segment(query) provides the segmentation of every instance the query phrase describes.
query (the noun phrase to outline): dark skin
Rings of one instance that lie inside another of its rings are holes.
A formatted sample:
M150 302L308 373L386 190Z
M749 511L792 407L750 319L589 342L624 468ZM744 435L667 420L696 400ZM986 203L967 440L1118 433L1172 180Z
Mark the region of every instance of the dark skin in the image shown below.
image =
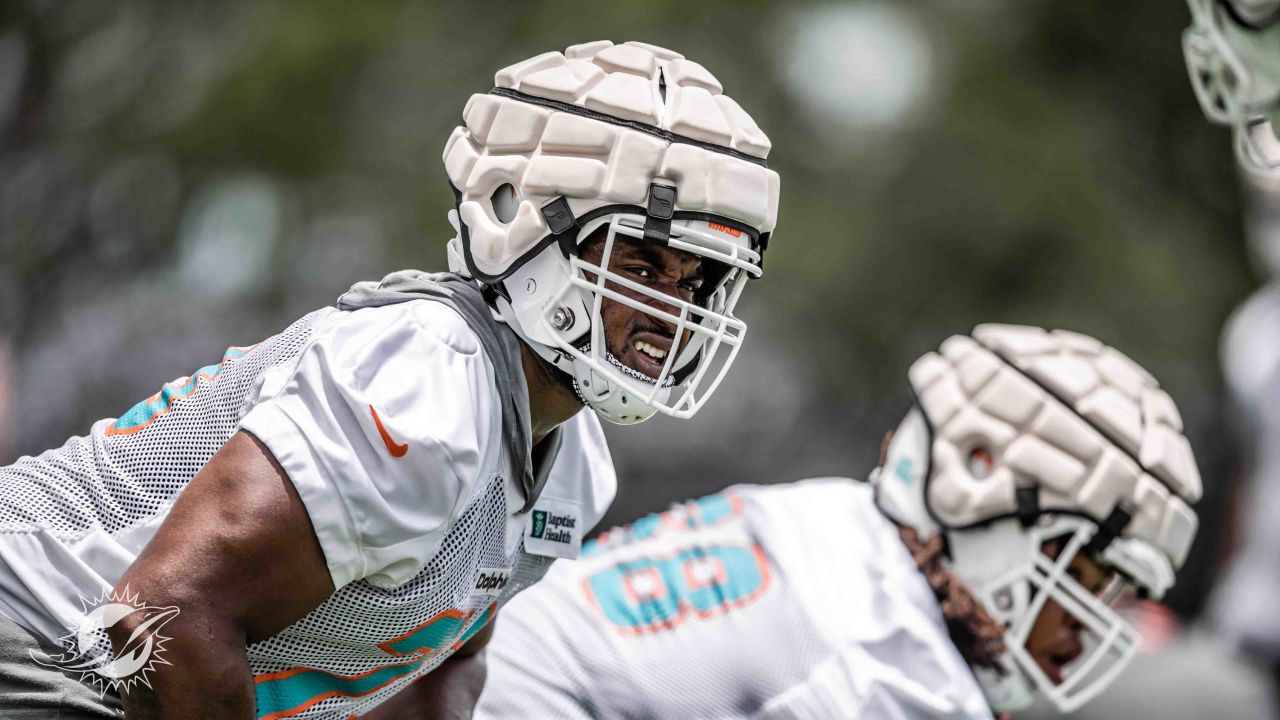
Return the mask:
M152 718L252 717L254 713L253 681L245 657L245 645L276 633L318 605L334 591L324 557L306 511L293 486L266 447L251 434L238 432L187 485L156 535L122 577L116 588L138 593L149 605L178 607L181 612L166 625L168 665L160 665L149 675L151 687L135 686L122 695L129 720ZM143 618L135 612L108 630L117 652ZM278 552L261 552L262 547L276 548Z
M1045 603L1024 646L1040 668L1054 684L1061 684L1063 677L1063 668L1082 654L1084 648L1081 637L1084 627L1074 615L1066 611L1054 601L1050 600ZM1081 552L1073 558L1068 569L1068 574L1090 593L1100 595L1108 586L1114 576L1113 572L1100 565ZM1044 552L1054 557L1058 551L1057 543L1047 543Z
M699 256L618 234L615 238L608 270L663 295L691 302L703 282L702 263ZM675 336L676 325L607 298L602 301L601 312L605 333L607 349L623 364L651 378L657 378L665 361L639 349L645 345L656 348L663 354L670 352ZM679 310L674 306L614 283L605 283L607 287L656 309L678 316ZM597 231L583 243L580 255L585 262L601 265L605 241L604 232ZM691 333L685 330L681 346L688 342ZM587 273L587 280L594 280L594 275Z
M292 483L265 445L248 432L238 432L188 484L152 540L123 575L115 589L136 593L152 607L178 606L180 613L164 625L167 665L158 665L149 675L150 687L139 685L122 694L128 719L254 718L254 683L245 657L245 645L271 637L314 609L335 591L324 556L306 510ZM482 648L491 633L484 631L416 684L404 710L388 717L468 717L485 678ZM534 445L583 407L553 368L526 346L522 346L522 362L528 387ZM676 258L676 251L663 247L655 254L637 251L619 272L646 285L690 295L688 264ZM643 313L607 300L602 306L608 343L622 349L641 331L653 332L634 317ZM112 626L108 633L117 652L145 617L137 612Z

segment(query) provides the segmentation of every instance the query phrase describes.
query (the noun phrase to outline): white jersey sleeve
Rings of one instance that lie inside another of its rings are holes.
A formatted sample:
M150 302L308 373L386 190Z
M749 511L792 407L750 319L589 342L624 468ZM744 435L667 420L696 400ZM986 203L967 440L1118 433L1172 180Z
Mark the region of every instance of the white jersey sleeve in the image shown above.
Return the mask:
M270 450L294 484L310 516L336 588L363 577L378 584L398 584L417 573L425 559L432 557L450 520L458 516L471 494L469 486L480 474L486 454L501 452L492 440L494 423L500 422L500 404L494 390L493 369L474 334L458 314L438 303L417 302L328 315L313 332L312 340L293 364L274 367L263 375L259 396L239 426L259 438Z
M891 526L875 507L868 487L848 480L832 479L765 487L739 486L608 532L585 548L581 561L556 564L544 581L513 600L499 616L489 650L489 675L475 715L480 718L833 718L991 718L977 681L949 638L936 600Z

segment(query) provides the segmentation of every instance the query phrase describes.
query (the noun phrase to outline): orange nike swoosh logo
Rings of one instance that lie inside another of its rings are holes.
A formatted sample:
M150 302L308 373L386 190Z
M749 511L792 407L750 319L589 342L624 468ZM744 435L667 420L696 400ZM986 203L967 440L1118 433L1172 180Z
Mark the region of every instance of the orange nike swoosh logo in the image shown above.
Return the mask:
M392 456L398 458L403 456L408 452L408 447L407 443L396 443L385 428L375 408L370 403L369 407L378 430L387 448Z

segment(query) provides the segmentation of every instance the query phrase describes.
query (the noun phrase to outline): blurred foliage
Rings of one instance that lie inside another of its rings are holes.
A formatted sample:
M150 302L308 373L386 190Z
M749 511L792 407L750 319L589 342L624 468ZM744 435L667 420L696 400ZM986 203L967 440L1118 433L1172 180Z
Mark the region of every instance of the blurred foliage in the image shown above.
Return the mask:
M914 357L980 322L1015 322L1073 328L1117 345L1161 378L1184 410L1207 484L1205 529L1191 566L1202 580L1214 548L1232 452L1219 433L1221 389L1215 359L1217 335L1228 310L1249 292L1228 137L1199 116L1178 50L1187 10L1177 3L1022 0L829 4L652 0L606 3L242 2L32 2L5 3L0 13L0 323L16 358L14 452L34 453L122 409L232 344L252 342L333 298L352 282L405 266L443 269L450 197L439 155L470 93L487 91L497 69L537 53L596 38L637 39L678 49L709 67L774 140L770 164L784 177L781 216L764 279L750 288L742 313L753 329L740 365L707 411L688 423L664 420L609 432L623 482L613 522L737 481L777 482L819 473L861 476L874 464L880 439L907 408L905 370ZM856 7L882 8L928 51L927 75L914 104L891 123L859 127L815 109L800 91L803 79L845 94L840 70L790 62L808 46L804 29ZM1203 583L1181 584L1183 610L1196 608Z

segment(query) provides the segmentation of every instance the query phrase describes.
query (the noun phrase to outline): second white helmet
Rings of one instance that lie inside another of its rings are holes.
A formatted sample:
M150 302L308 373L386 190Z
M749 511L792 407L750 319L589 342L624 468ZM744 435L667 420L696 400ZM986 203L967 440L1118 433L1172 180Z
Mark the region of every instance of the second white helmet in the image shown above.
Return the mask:
M1066 713L1097 696L1125 666L1137 649L1137 634L1110 605L1115 596L1082 586L1071 574L1071 562L1080 554L1117 574L1110 594L1130 585L1157 599L1171 586L1198 528L1192 505L1201 496L1201 479L1176 406L1148 373L1126 356L1090 337L1075 333L1009 325L982 325L970 337L955 336L911 366L910 378L918 403L896 431L874 480L878 505L890 518L928 538L941 532L949 554L948 564L996 620L1005 624L1003 672L981 670L976 673L993 707L1002 711L1023 708L1038 691ZM1063 660L1061 671L1046 672L1025 648L1037 620L1048 603L1057 604L1083 628L1085 652Z

